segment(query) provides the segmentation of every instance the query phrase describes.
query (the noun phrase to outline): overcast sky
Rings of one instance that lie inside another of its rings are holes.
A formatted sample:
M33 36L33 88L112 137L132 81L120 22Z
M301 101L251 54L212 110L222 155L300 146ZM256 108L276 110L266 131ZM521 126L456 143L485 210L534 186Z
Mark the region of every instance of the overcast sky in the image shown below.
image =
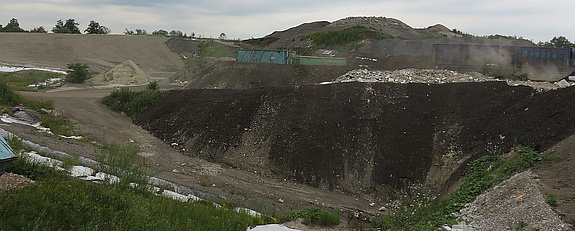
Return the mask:
M113 34L122 34L126 29L145 29L149 33L159 29L178 30L188 34L194 33L206 37L217 37L223 32L230 38L258 38L279 30L284 30L307 22L320 21L333 21L351 16L380 16L398 19L415 28L423 28L440 23L451 29L455 28L461 31L476 35L486 35L497 34L522 36L535 42L548 41L555 36L565 36L571 41L575 40L575 5L573 0L395 0L361 0L357 1L343 0L317 1L303 0L133 0L0 0L0 24L6 25L11 18L17 18L22 28L28 30L43 25L49 32L57 21L72 18L80 24L79 28L83 31L92 19L111 29Z

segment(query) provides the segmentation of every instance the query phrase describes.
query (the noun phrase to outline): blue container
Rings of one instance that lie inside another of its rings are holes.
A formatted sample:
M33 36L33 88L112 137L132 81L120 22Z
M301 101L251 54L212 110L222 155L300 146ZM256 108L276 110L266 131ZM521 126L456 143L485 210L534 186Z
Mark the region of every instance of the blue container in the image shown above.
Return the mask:
M0 176L1 176L11 163L11 162L17 158L17 156L11 148L7 143L5 139L1 136L0 137Z
M290 51L286 50L238 50L236 60L238 62L242 62L265 63L286 64L290 64L289 60Z

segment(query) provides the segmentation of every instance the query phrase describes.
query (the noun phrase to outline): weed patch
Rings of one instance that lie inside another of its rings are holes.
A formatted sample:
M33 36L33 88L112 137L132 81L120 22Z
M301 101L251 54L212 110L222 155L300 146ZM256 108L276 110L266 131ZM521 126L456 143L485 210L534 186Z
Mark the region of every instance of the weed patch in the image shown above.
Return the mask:
M28 87L31 85L42 83L50 79L59 78L57 77L62 77L62 74L52 72L40 71L17 71L19 72L0 73L0 75L4 81L14 89L20 91L34 91L53 88L53 86L47 85L39 85L36 87Z
M557 207L558 205L556 198L550 193L546 193L545 196L545 202L552 207Z
M99 167L101 171L116 176L117 176L121 179L117 182L112 181L112 179L108 179L110 184L126 188L133 188L129 183L135 183L138 185L136 189L143 191L147 190L147 181L149 173L147 166L139 161L137 155L140 150L138 146L134 145L126 145L108 144L103 146L100 155L98 155L97 160L102 163Z
M49 114L42 116L42 121L40 124L41 126L49 128L54 134L59 135L69 136L72 135L73 128L69 121L64 117L63 116L59 116L52 114Z
M318 207L311 207L309 208L291 212L287 214L280 218L280 221L284 221L282 222L293 220L300 218L303 218L303 224L310 226L311 225L330 226L334 226L340 224L340 216L339 212L332 212L322 209Z
M133 119L135 118L157 102L167 94L163 91L152 90L138 91L133 91L126 87L123 87L119 91L111 93L110 95L104 97L101 102L106 105L113 110L119 112L123 112L128 116Z

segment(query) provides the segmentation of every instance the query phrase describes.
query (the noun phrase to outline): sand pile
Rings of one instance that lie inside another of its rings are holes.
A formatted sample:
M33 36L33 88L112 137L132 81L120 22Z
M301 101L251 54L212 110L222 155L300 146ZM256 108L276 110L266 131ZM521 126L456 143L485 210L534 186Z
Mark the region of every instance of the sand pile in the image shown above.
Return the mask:
M100 84L124 84L129 85L133 84L135 85L148 83L150 80L149 76L144 72L132 61L128 60L95 77L88 81L91 83Z

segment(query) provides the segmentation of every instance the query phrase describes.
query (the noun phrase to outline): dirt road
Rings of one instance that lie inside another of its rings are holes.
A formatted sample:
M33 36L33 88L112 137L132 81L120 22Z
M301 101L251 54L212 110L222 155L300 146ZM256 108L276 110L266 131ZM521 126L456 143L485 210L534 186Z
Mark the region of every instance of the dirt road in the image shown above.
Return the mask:
M119 143L133 142L142 145L142 154L157 173L157 177L177 183L205 193L224 196L249 208L270 213L284 212L308 207L310 203L336 208L343 208L354 211L358 210L373 214L378 213L379 205L369 206L376 198L369 198L355 197L322 190L279 179L275 179L213 163L197 158L184 155L150 134L145 130L132 123L128 117L112 111L99 103L99 99L111 92L114 88L98 88L86 85L74 85L47 92L22 92L23 96L53 101L56 108L64 114L73 123L76 132L85 136L99 144L114 142ZM61 150L63 146L67 146L66 151L71 155L93 157L95 152L92 144L88 143L73 146L62 144L71 142L40 134L36 134L11 128L12 132L20 133L26 138L54 149Z

